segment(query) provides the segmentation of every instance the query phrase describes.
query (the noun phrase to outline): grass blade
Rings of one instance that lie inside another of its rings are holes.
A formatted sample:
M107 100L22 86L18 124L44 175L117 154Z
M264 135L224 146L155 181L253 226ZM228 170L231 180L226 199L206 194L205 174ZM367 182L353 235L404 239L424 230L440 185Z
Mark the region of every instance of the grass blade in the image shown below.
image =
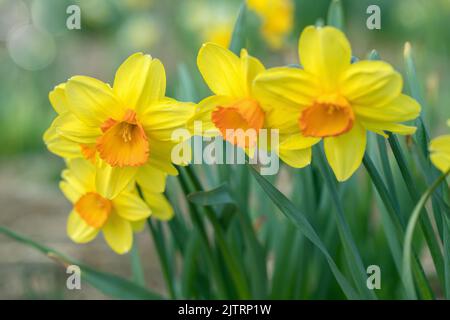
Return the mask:
M413 276L411 270L411 250L414 230L417 223L419 219L420 215L428 200L440 184L444 181L446 177L450 172L450 171L436 180L432 186L423 194L413 211L409 220L405 236L403 256L403 280L405 284L407 291L408 297L411 299L416 299L417 297L414 286Z
M332 0L329 7L327 17L327 24L331 26L335 27L341 30L344 30L344 14L342 4L343 3L339 0Z
M71 264L79 266L81 270L83 279L87 281L91 285L108 296L121 299L155 299L157 300L163 298L159 295L152 292L147 289L127 280L112 274L98 271L56 251L33 240L0 225L0 234L3 234L21 243L37 250L49 257L65 266Z
M359 299L360 297L339 269L320 238L308 220L306 216L295 207L292 202L270 183L265 179L252 167L250 171L260 186L268 196L287 218L291 220L301 233L306 237L318 248L325 258L340 287L345 295L350 299Z
M142 263L140 257L138 245L135 236L134 244L131 250L131 263L132 275L133 281L137 284L141 286L145 286L145 279L144 272L142 267Z
M363 262L346 219L343 208L336 186L336 181L326 161L324 153L320 146L315 149L316 155L315 159L319 159L319 165L326 184L332 198L335 208L337 225L339 233L348 261L348 265L354 278L354 281L358 288L361 294L368 298L376 299L376 296L373 291L369 290L366 285L367 275Z
M233 52L239 56L240 50L246 47L246 24L247 16L246 18L247 12L246 1L243 1L239 11L238 17L235 23L230 43L229 49Z

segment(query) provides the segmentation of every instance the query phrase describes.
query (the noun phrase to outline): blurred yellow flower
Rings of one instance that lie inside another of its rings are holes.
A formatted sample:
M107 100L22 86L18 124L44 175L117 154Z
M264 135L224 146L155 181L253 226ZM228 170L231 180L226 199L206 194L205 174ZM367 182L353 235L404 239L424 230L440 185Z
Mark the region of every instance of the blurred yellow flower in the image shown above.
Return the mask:
M430 156L433 163L438 169L444 173L447 173L450 169L450 135L445 135L439 137L432 140L429 147L431 154ZM450 126L450 120L446 123Z
M221 46L225 47L229 47L231 39L233 25L231 23L227 23L222 23L214 24L204 29L204 35L203 37L206 41L215 43Z
M292 0L248 0L247 3L248 7L256 13L262 20L261 32L264 38L272 48L277 49L281 47L287 35L292 31L294 14L294 5Z
M265 69L259 60L249 55L245 49L241 50L240 58L229 50L211 42L203 45L199 52L197 60L198 67L205 81L214 95L206 98L200 102L195 115L192 119L191 127L194 121L201 121L205 136L223 135L224 139L245 149L251 153L252 149L256 147L258 135L261 129L278 129L281 142L276 151L283 161L301 167L310 163L311 155L310 146L315 143L317 139L304 139L297 143L292 143L290 137L293 132L292 128L287 128L285 124L287 120L279 117L277 108L273 108L269 105L265 104L255 92L252 86L253 81L257 75L262 73ZM242 133L252 128L256 135L245 135L242 140ZM234 129L234 133L229 131Z
M151 215L151 210L143 200L141 200L134 188L128 188L122 191L113 198L109 197L96 188L95 175L96 169L94 165L88 161L80 158L68 161L68 169L64 170L62 174L63 180L60 184L61 189L65 195L73 204L73 209L69 216L67 223L67 232L69 237L76 243L87 243L94 239L101 230L104 238L109 246L118 254L123 254L127 252L131 249L133 241L133 230L141 228L142 222Z
M317 27L310 26L303 31L299 43L299 55L303 69L285 67L269 69L255 78L255 90L265 104L271 106L278 106L277 111L278 117L285 120L285 125L294 128L305 137L324 140L325 152L329 163L339 181L347 180L360 166L366 147L366 132L369 130L384 136L386 131L402 134L413 134L416 129L399 123L414 119L420 114L420 106L415 100L402 93L403 82L401 75L385 62L379 61L361 61L351 64L351 47L345 35L334 27ZM300 136L294 139L299 143L304 138Z
M66 83L57 87L49 96L59 115L45 135L44 138L50 150L65 157L76 151L72 145L66 153L67 141L76 142L86 158L97 160L96 188L112 199L134 180L146 191L160 193L164 191L167 174L176 175L177 171L171 162L171 150L179 141L172 141L172 130L179 128L184 128L195 109L194 104L178 102L165 96L166 81L164 68L161 62L141 53L136 53L128 58L120 67L116 74L113 87L96 79L84 76L74 76Z

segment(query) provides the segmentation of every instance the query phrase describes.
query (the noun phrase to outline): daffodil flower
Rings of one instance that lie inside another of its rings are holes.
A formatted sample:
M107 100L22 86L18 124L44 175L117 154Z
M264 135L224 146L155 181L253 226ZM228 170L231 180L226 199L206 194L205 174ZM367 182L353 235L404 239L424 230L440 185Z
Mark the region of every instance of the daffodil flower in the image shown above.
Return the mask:
M275 151L283 161L298 167L309 165L311 158L311 151L309 147L316 142L316 139L302 139L300 143L292 142L291 135L296 131L285 124L288 120L279 116L276 108L272 108L269 104L265 104L256 93L252 85L253 81L257 75L262 73L265 69L259 60L249 55L246 49L241 50L240 58L229 50L211 42L203 45L199 52L197 60L198 67L205 81L214 95L206 98L199 103L195 114L190 123L201 120L204 136L215 136L220 135L226 140L246 150L252 157L252 150L257 147L269 149L271 147L258 145L258 137L261 129L278 130L280 142ZM247 135L243 138L238 135L253 129L256 135Z
M44 135L44 140L49 150L55 154L67 160L80 159L88 160L95 165L97 157L95 144L86 145L66 138L58 132L59 122L69 115L70 111L67 107L68 103L66 98L65 89L65 84L60 84L53 89L48 96L52 106L58 115ZM152 211L152 217L161 220L168 220L172 218L174 213L173 209L163 194L160 186L159 188L142 188L142 192L144 197ZM155 171L158 172L158 168L154 168ZM63 118L59 116L64 115ZM149 182L151 184L154 180Z
M450 135L445 135L436 138L431 141L429 149L431 154L430 157L432 162L438 169L444 173L447 173L450 169ZM450 126L450 120L446 123Z
M302 69L283 67L270 69L255 78L255 92L267 106L276 107L277 116L285 120L285 125L296 129L297 135L291 138L293 143L301 143L302 136L324 141L325 152L329 163L339 181L347 180L360 166L366 147L366 135L368 130L384 136L386 131L401 134L413 134L417 128L400 124L416 118L420 112L420 106L415 100L402 93L403 82L401 75L392 68L388 63L380 61L359 61L351 64L351 47L345 35L334 27L317 27L309 26L303 32L299 41L299 52Z
M177 172L171 161L171 149L180 141L172 141L172 130L186 127L188 119L192 116L195 109L194 104L181 102L165 97L166 81L164 68L161 62L141 53L137 53L130 56L119 68L115 76L113 87L94 78L83 76L76 76L56 88L49 96L59 115L44 137L50 149L64 156L68 141L76 142L83 155L90 159L96 158L97 169L96 184L97 189L110 198L115 196L135 179L142 188L150 192L160 193L164 191L167 174L176 176ZM70 153L77 150L71 145Z
M107 243L116 253L121 254L128 252L131 249L133 240L133 228L141 229L142 222L151 215L151 210L147 205L139 196L134 188L125 189L113 198L109 197L96 188L95 177L96 169L94 165L90 162L81 158L68 161L68 169L64 170L62 174L63 180L60 184L61 189L65 195L73 204L73 209L69 216L67 223L67 233L72 240L77 243L87 243L94 239L101 230Z
M247 4L250 10L254 11L261 19L261 34L272 49L279 49L283 44L287 35L290 33L293 27L294 11L294 5L292 0L248 0Z

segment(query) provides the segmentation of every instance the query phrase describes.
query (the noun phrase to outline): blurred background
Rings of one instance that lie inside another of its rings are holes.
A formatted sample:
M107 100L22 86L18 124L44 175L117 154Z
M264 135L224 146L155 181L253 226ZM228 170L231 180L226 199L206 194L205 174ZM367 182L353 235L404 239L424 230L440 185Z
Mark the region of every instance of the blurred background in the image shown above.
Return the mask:
M180 80L187 71L194 80L192 84L202 97L209 94L195 66L197 51L203 42L212 41L228 46L241 1L235 0L0 0L0 223L103 270L126 276L130 275L129 259L116 255L99 239L88 245L76 245L70 242L65 233L65 223L70 207L56 187L63 161L47 152L41 137L55 115L48 99L48 93L58 84L77 74L92 76L112 84L115 71L125 58L136 51L142 51L160 59L166 67L169 96L177 97ZM433 136L445 132L445 119L450 118L450 58L450 28L450 0L343 0L347 34L352 44L354 55L363 58L373 49L403 74L403 46L406 41L412 42L426 103L425 116ZM304 27L326 18L329 0L284 0L272 7L263 7L263 1L249 1L249 36L248 48L251 54L261 59L267 67L297 63L297 38ZM61 286L66 276L63 269L39 254L0 236L0 298L105 298L93 289L70 291ZM151 247L149 235L144 232L138 236L144 264L149 271L147 281L152 288L163 290L159 265ZM366 28L367 6L377 4L381 9L381 30L370 30ZM81 30L70 30L66 27L67 7L74 4L81 8Z

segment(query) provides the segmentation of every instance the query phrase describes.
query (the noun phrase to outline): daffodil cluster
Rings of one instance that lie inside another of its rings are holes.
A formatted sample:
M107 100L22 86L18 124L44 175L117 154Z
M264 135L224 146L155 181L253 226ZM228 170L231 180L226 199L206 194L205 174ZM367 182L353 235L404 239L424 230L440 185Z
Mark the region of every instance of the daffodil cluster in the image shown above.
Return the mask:
M174 129L186 127L187 121L194 113L194 105L190 103L181 103L165 96L166 82L165 69L160 61L142 53L136 53L129 57L118 69L112 86L96 79L85 76L74 76L65 83L59 85L49 94L49 98L58 115L44 135L44 139L50 151L66 159L68 169L63 172L63 181L61 187L67 197L73 204L73 210L68 220L67 231L70 238L75 242L82 243L92 240L101 229L106 241L114 251L121 254L129 251L132 245L132 230L138 230L143 221L151 215L159 219L167 220L173 216L173 210L163 194L167 175L177 175L177 170L171 160L171 149L177 142L172 140L171 134ZM136 186L139 186L145 202L138 197Z
M267 68L243 48L238 56L222 46L212 43L205 43L199 51L197 62L199 70L213 94L196 104L179 102L165 96L166 81L164 68L160 61L139 53L130 56L118 69L112 87L96 79L84 76L76 76L57 86L50 94L50 100L58 115L44 136L48 149L67 160L68 169L63 172L62 190L73 204L73 210L69 217L67 229L69 236L76 242L89 242L101 229L108 244L118 253L125 253L132 247L132 230L138 230L143 221L151 215L161 219L169 219L174 213L163 194L167 175L177 175L170 152L178 141L171 141L174 129L192 128L195 121L201 121L204 130L203 135L221 136L230 143L244 148L251 158L253 150L261 147L257 137L242 140L226 131L233 130L278 130L280 142L273 151L289 166L301 168L310 164L312 156L311 147L323 140L326 157L338 180L344 181L351 177L361 164L365 151L368 130L386 137L386 131L401 134L413 134L416 128L401 123L417 118L421 108L414 99L402 93L403 83L401 75L384 61L360 61L353 63L350 43L342 32L332 27L309 27L303 31L299 41L300 68L290 67ZM448 164L449 152L438 141L431 145L435 162ZM136 187L141 188L144 201L139 198ZM257 6L259 1L249 1Z
M299 52L301 68L287 67L278 67L266 70L259 60L248 55L247 50L242 50L239 58L228 50L212 43L205 44L200 50L197 61L199 70L214 95L205 99L198 104L195 120L201 120L209 133L215 131L233 143L238 141L232 136L225 136L226 129L275 129L279 131L280 143L275 151L284 162L293 167L299 168L307 166L311 161L311 147L323 140L326 156L330 165L339 181L345 181L360 167L366 147L367 132L371 131L386 137L385 131L406 135L413 134L416 128L401 123L417 118L421 108L415 100L402 93L403 83L401 75L387 63L382 61L359 61L351 64L352 54L350 45L344 34L338 29L331 27L317 27L309 26L303 32L299 41ZM246 148L252 147L257 141L246 141L248 145L240 145Z

